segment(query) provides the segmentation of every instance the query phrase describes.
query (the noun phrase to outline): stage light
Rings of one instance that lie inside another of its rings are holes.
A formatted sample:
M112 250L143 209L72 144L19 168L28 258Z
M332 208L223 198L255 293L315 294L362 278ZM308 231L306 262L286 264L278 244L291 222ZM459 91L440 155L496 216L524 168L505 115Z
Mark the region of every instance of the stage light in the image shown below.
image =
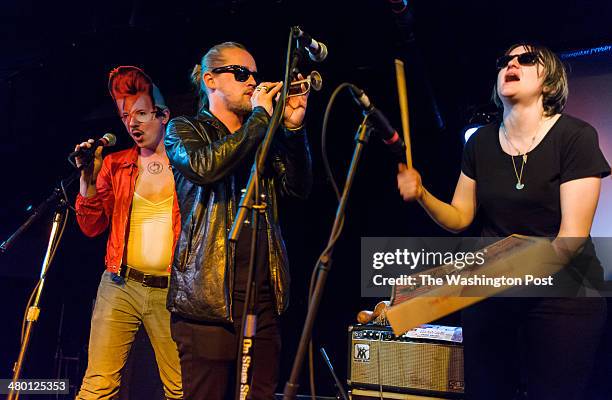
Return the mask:
M471 114L471 116L467 122L468 125L465 126L462 131L462 134L465 144L471 136L481 127L490 123L500 118L499 111L494 108L493 109L491 104L484 105L471 107L474 110Z
M469 140L468 139L484 124L472 124L467 126L463 129L464 144L465 143Z

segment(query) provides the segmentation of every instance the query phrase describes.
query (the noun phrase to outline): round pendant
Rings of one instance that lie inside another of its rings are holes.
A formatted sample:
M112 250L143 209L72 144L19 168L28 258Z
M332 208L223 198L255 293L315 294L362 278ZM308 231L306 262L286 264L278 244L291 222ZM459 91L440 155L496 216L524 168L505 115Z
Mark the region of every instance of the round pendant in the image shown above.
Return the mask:
M517 190L520 190L524 188L524 184L519 182L518 182L515 187L516 187Z

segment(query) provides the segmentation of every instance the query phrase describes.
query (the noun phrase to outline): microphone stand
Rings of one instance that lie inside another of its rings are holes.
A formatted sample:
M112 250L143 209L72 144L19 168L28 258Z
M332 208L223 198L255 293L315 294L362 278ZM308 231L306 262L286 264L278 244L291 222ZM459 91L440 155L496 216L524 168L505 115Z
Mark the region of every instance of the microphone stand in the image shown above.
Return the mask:
M63 200L59 196L63 194L63 190L59 188L55 188L51 195L37 206L29 217L10 237L0 244L0 253L6 253L17 239L36 221L43 215L44 215L50 206L55 205ZM75 171L68 177L64 179L62 185L64 188L70 186L75 180L79 178L80 171Z
M356 144L341 197L328 243L326 248L318 260L316 266L317 270L315 287L308 308L308 310L302 333L289 380L284 387L283 400L292 400L296 398L299 385L298 381L304 359L312 334L312 330L328 274L332 264L332 255L335 244L341 232L344 221L344 214L349 194L364 147L368 142L371 128L367 121L369 114L366 114L361 124L355 137Z
M343 386L336 374L334 370L333 366L324 348L321 346L320 351L322 356L331 374L338 392L336 396L337 399L345 400L349 400L349 399Z
M5 253L22 234L51 207L55 207L55 212L46 252L41 269L40 277L35 289L33 304L27 309L25 332L22 337L20 351L17 360L14 365L12 382L14 388L16 380L19 380L25 358L30 341L33 327L35 322L37 322L41 311L39 305L45 281L46 275L60 242L65 224L67 220L69 209L69 204L66 198L65 192L65 188L71 185L80 175L80 171L78 169L60 183L61 188L55 188L50 196L39 205L28 219L6 240L0 246L0 252ZM11 389L8 395L7 400L19 399L19 392Z
M248 182L238 206L238 210L233 222L228 238L233 244L237 242L248 211L252 210L252 231L250 253L246 287L246 297L242 316L236 367L236 381L235 398L239 400L246 400L250 390L253 367L253 342L256 331L257 323L255 307L257 301L256 294L255 266L258 243L259 215L265 213L268 205L263 197L259 192L259 180L273 140L274 135L281 121L290 84L291 74L301 57L301 51L294 46L294 39L297 39L297 27L292 27L289 37L283 84L279 99L275 107L264 138L257 152Z

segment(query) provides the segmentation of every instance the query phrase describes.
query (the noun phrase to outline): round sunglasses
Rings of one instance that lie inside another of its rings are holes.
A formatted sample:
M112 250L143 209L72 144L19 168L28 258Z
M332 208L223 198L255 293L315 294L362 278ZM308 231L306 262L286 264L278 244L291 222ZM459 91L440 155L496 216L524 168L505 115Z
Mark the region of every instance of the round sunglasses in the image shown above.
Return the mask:
M136 120L139 123L145 123L150 122L160 115L160 110L147 111L141 110L135 110L130 113L125 113L121 115L121 119L125 124L128 121Z

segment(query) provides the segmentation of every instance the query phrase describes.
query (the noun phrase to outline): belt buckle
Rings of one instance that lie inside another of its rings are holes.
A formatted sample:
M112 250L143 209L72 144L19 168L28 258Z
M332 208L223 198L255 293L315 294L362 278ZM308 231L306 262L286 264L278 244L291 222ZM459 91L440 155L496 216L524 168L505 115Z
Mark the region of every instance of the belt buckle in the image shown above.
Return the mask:
M152 287L150 281L151 278L156 278L152 275L148 274L144 274L143 276L142 285L146 287Z

